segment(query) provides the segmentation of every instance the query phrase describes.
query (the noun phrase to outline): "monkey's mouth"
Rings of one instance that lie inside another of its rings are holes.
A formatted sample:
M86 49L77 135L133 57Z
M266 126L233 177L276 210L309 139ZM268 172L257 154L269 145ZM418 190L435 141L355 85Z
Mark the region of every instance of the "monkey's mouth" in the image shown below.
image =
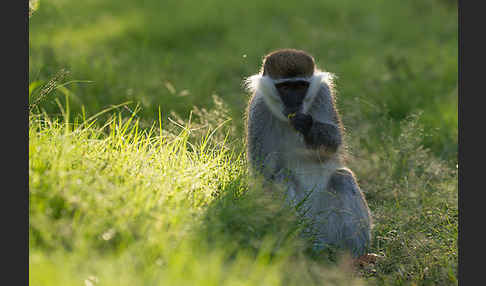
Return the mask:
M295 115L295 114L301 112L301 106L298 106L294 107L285 107L283 113L285 116L286 117L296 116Z

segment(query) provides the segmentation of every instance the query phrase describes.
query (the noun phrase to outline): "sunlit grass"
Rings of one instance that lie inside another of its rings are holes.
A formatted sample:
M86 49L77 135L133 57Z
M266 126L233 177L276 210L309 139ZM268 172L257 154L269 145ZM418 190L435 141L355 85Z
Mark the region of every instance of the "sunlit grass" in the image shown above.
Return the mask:
M31 116L29 132L30 242L30 280L32 285L80 285L98 280L104 285L272 285L281 285L285 279L290 285L300 281L309 281L327 272L342 282L355 280L344 273L327 268L320 269L315 262L303 256L304 244L298 237L298 221L278 197L271 197L257 190L248 191L246 163L241 153L235 153L221 142L214 144L211 130L196 143L190 143L190 129L182 128L177 135L157 127L141 131L133 117L124 119L114 114L111 120L102 125L93 122L67 125L43 115ZM288 275L287 269L297 267L317 265L315 271Z
M365 269L361 278L352 273L346 264L335 263L344 258L327 253L317 256L308 252L307 243L299 234L301 222L277 194L263 193L257 184L249 184L245 154L231 146L231 129L213 128L208 117L225 112L218 110L198 114L206 116L202 123L199 116L186 124L154 122L151 128L140 128L135 113L128 118L114 112L108 122L84 121L78 116L70 124L44 115L31 114L29 130L29 185L30 193L29 247L29 277L32 285L70 284L79 285L101 281L105 285L282 285L319 285L324 281L335 281L336 285L362 285L366 276L369 283L397 283L401 281L432 281L455 284L457 261L457 174L422 150L416 117L403 127L398 146L390 137L376 154L366 154L371 159L354 161L361 167L355 167L367 196L375 222L372 250L384 257L372 272Z

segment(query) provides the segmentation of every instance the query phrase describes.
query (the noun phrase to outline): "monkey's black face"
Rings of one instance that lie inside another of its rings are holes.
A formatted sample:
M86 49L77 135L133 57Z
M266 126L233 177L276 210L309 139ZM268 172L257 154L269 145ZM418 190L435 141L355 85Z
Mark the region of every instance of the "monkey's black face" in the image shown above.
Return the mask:
M309 87L309 82L302 80L297 81L287 81L275 84L277 90L281 99L285 106L284 115L287 116L292 113L296 113L301 109L303 101L306 95L307 91Z

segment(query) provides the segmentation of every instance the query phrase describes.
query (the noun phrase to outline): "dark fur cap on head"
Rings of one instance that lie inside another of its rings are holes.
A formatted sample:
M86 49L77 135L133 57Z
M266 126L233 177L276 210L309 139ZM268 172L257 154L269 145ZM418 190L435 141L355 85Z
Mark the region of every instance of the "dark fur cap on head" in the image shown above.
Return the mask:
M272 52L265 56L263 63L263 75L269 76L274 79L288 78L293 77L309 77L314 74L315 64L313 57L305 51L293 49L280 49Z

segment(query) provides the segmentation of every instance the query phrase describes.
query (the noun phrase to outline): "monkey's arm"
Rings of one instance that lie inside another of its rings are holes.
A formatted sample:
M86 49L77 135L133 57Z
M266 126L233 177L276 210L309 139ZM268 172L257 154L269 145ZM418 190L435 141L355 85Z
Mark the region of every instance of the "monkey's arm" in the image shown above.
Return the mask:
M282 170L278 154L280 145L279 136L276 132L280 129L275 125L280 123L273 118L271 113L261 97L255 96L251 99L247 113L247 155L252 171L263 175L266 180L274 180L279 172Z
M305 113L299 113L294 116L289 118L292 126L303 135L307 146L314 149L321 147L325 148L331 152L336 152L338 148L342 143L342 126L332 94L332 92L328 86L323 84L314 96L312 103L309 109Z
M303 135L307 146L314 149L321 147L325 147L329 151L336 152L338 147L342 144L341 130L340 130L339 126L333 123L315 121L312 116L308 114L299 113L294 116L290 118L291 125L299 132Z

